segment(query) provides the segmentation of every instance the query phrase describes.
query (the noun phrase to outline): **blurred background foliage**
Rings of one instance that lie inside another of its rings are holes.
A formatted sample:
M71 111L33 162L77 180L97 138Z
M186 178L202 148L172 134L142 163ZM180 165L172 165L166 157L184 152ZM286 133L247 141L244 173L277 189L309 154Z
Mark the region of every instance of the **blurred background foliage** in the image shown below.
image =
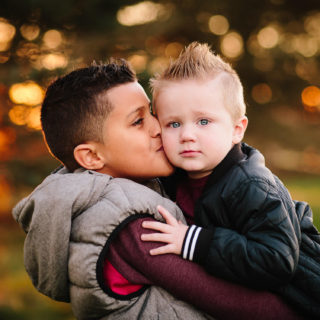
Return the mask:
M53 302L35 291L23 270L23 234L11 218L11 210L14 204L33 189L49 173L59 164L48 152L42 138L39 120L40 107L47 85L58 76L96 61L106 61L110 56L126 58L131 62L147 92L149 77L166 66L171 57L176 57L184 46L193 41L206 42L234 66L243 81L248 108L249 126L245 140L259 149L265 154L267 165L284 181L295 199L308 201L312 206L316 226L320 227L320 9L319 0L244 0L160 1L90 0L2 0L0 7L0 224L0 319L73 319L69 305Z

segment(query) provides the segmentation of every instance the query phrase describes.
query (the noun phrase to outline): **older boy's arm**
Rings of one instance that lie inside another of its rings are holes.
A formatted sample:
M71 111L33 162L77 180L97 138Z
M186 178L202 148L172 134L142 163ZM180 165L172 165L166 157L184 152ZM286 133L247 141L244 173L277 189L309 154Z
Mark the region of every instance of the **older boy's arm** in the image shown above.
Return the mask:
M290 319L299 319L299 316L291 309L278 297L268 292L256 291L210 276L198 265L185 260L176 255L150 256L149 251L160 245L152 242L145 243L139 240L142 233L153 232L142 228L141 223L149 219L139 219L130 223L121 231L116 239L112 243L110 247L110 259L113 263L117 261L115 266L120 273L131 282L135 283L135 275L128 269L128 265L132 266L134 270L140 272L155 285L160 286L180 299L185 301L199 308L216 317L226 319L234 319L236 313L238 319L271 319L275 318ZM118 259L114 260L112 255L118 256ZM122 265L121 259L126 262Z

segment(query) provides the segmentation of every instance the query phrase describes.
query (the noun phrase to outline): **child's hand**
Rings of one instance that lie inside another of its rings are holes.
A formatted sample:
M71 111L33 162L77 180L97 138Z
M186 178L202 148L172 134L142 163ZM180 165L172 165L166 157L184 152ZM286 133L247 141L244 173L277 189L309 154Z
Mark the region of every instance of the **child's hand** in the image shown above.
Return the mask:
M140 238L144 241L154 241L167 243L167 245L162 246L158 248L150 250L150 255L156 255L170 253L174 253L180 255L181 253L183 243L188 227L175 219L167 210L160 206L157 207L159 213L165 218L166 223L157 222L151 221L144 221L141 225L145 228L154 230L159 231L159 233L147 234L142 234Z

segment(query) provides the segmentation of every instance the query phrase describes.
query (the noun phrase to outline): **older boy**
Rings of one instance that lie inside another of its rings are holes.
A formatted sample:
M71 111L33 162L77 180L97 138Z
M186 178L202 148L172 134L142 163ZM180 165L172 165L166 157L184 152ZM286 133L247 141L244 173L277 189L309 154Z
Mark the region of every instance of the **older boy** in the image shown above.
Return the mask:
M250 290L210 277L199 267L173 255L168 257L149 260L145 258L150 246L142 246L139 241L141 230L141 219L160 218L155 207L159 203L171 209L179 219L183 219L182 212L171 202L149 188L162 192L159 183L151 177L169 175L173 171L163 152L159 124L149 111L149 100L138 82L134 73L125 61L117 61L104 65L96 65L74 71L52 83L47 90L41 113L41 118L44 135L51 153L64 164L63 168L47 177L32 193L15 207L13 214L27 234L24 250L26 268L36 288L41 292L58 301L71 302L76 317L80 319L154 319L208 319L207 315L179 300L160 288L149 284L162 285L177 296L214 315L228 319L232 318L235 311L241 318L248 318L250 313L259 318L269 319L280 313L284 317L293 319L297 316L274 295ZM193 280L185 283L185 275L194 274ZM201 292L205 293L206 299L198 299Z
M265 166L263 156L255 149L245 144L241 144L248 122L245 112L245 106L242 86L238 76L231 66L217 56L204 44L192 43L162 74L152 80L155 109L161 126L164 149L170 162L179 169L165 184L170 195L182 209L188 222L197 224L188 228L178 222L164 209L160 209L167 221L168 225L157 222L144 222L143 227L157 230L164 233L142 235L143 240L166 242L166 246L151 250L151 254L176 253L189 260L197 262L212 274L223 278L257 288L268 289L279 293L310 316L320 317L320 235L312 223L312 214L310 208L304 203L292 201L288 192L281 182Z

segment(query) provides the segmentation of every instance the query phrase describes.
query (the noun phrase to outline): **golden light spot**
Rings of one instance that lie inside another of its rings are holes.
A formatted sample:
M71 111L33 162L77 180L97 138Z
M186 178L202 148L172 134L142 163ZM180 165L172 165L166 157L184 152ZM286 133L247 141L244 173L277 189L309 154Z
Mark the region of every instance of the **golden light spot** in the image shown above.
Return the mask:
M163 16L169 13L171 7L166 7L166 6L149 1L145 1L129 6L124 7L117 12L117 19L120 24L127 26L141 25L153 22L157 20Z
M0 42L0 52L2 52L6 51L10 48L11 44L10 42Z
M259 44L263 47L268 49L271 48L275 47L278 44L279 40L279 33L277 29L273 26L267 26L259 31L257 35L257 37Z
M62 40L63 40L61 32L53 29L46 32L43 37L44 44L49 48L52 49L56 48L60 45L62 44Z
M181 43L177 42L172 42L167 45L165 49L165 55L168 57L177 58L182 50L183 50L183 45Z
M318 108L320 108L320 90L318 87L314 86L307 86L302 92L301 96L303 104L306 106L308 110Z
M304 27L305 29L310 35L318 37L320 36L320 12L318 12L316 13L311 15L307 17L306 18L304 22Z
M29 115L27 119L27 126L30 128L34 130L41 130L41 122L40 118L41 108L40 106L36 106L31 109Z
M4 43L9 42L12 40L15 35L16 31L15 27L2 18L0 18L0 43Z
M24 104L30 106L36 105L41 103L43 100L44 96L44 92L42 88L36 83L32 81L28 81L23 83L18 83L11 86L9 90L9 96L12 102L16 103L17 104Z
M32 129L36 130L40 130L41 128L40 115L40 106L33 107L22 105L15 105L9 112L9 117L12 123L13 123L17 125L25 125Z
M17 105L10 109L9 113L9 117L12 123L16 124L17 125L24 125L28 122L27 121L30 111L30 107L23 105Z
M41 63L43 66L44 67L49 70L53 70L59 68L63 68L67 66L68 62L68 61L65 55L56 53L54 54L50 54L44 55L41 59Z
M227 33L229 29L229 23L227 18L222 15L213 15L215 16L211 16L208 22L208 25L209 29L213 34L218 35L223 35Z
M153 59L151 63L150 63L148 68L150 73L153 74L162 72L168 65L169 61L167 58L163 57L160 57Z
M38 37L40 33L40 29L38 25L34 24L23 24L20 28L20 32L23 37L27 40L30 41L34 40Z
M256 85L252 88L251 94L252 98L258 103L260 104L264 104L270 102L272 98L272 91L269 85L265 83L261 83Z
M315 37L310 37L309 35L305 34L300 34L295 37L294 40L293 44L295 48L295 50L305 57L311 57L315 55L317 53L318 49L318 39Z
M229 58L236 58L240 56L243 52L243 41L242 37L239 33L235 32L230 32L224 36L221 42L221 50L224 55Z
M136 54L129 56L128 59L129 62L137 73L143 72L145 70L147 62L147 56L144 54Z

